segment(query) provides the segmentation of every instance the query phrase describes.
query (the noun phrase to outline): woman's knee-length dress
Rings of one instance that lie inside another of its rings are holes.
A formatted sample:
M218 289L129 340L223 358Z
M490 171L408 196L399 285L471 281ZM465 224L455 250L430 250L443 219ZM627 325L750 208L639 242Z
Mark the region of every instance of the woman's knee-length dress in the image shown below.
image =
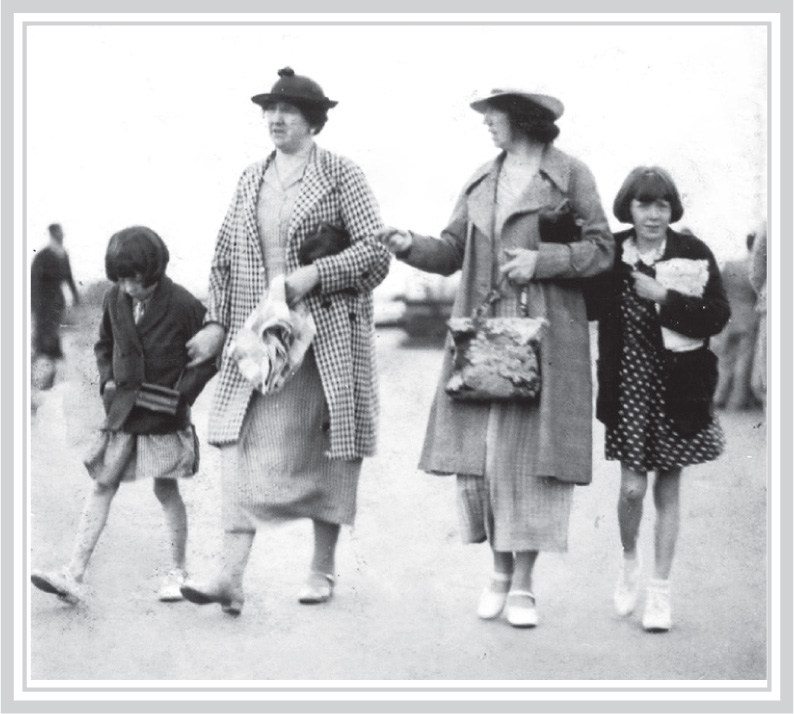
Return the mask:
M532 550L567 551L567 539L574 484L554 479L554 474L540 475L533 473L528 466L533 462L530 456L538 446L535 436L541 432L536 426L541 414L535 404L510 403L492 403L489 410L485 452L485 475L461 474L457 477L458 509L464 542L477 543L487 540L493 549L499 551L523 551ZM508 245L503 243L500 227L510 208L519 197L520 187L511 187L500 175L497 206L496 243L501 262L504 258L504 249L528 247L525 245ZM495 316L515 316L519 314L519 303L514 291L507 289L504 298L495 303Z
M356 498L361 459L350 461L329 460L324 454L330 447L329 413L313 350L310 347L300 368L279 393L264 395L255 390L249 405L238 441L222 448L225 525L227 529L247 529L253 526L248 516L266 520L306 517L338 524L353 524L356 510ZM268 281L285 272L288 222L300 189L301 176L288 185L282 185L273 162L269 167L260 190L258 205L259 229Z
M631 285L626 284L621 299L622 349L620 364L619 420L616 426L606 430L606 459L620 461L636 471L666 470L715 460L722 453L725 443L724 434L715 416L704 429L690 438L681 436L674 430L673 423L665 413L665 388L659 320L653 302L639 298Z

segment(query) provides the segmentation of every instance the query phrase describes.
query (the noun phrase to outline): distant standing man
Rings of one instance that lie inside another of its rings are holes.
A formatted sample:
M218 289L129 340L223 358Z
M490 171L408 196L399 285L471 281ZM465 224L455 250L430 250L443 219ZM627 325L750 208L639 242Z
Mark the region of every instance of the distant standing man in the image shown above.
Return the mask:
M31 273L31 305L34 322L34 334L33 341L34 359L41 357L57 360L63 357L60 338L60 328L66 305L62 287L65 282L73 294L75 304L79 302L79 296L72 274L68 255L63 246L64 233L60 224L53 224L48 227L50 239L48 245L39 251L32 262Z
M751 264L751 255L756 234L751 232L746 238L747 252L743 258L727 262L722 270L723 284L730 304L731 318L726 328L714 341L714 350L719 356L719 378L714 397L715 406L733 411L755 407L755 398L751 390L751 376L758 329L759 318L756 308L756 293L750 280Z

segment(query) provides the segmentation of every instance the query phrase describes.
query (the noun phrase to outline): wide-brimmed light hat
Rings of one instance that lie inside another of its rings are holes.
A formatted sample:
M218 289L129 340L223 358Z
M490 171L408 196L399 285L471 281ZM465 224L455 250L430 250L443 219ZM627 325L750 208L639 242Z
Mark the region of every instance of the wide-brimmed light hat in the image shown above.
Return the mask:
M555 120L561 117L564 111L564 104L558 99L550 95L531 92L520 89L505 88L503 89L493 89L486 93L479 94L469 105L478 112L484 112L490 100L503 96L514 96L533 103L551 112Z
M326 97L322 89L318 83L306 76L296 75L293 69L288 66L278 71L279 78L272 87L270 92L259 94L251 97L251 101L261 106L271 102L297 102L327 109L334 107L339 103Z

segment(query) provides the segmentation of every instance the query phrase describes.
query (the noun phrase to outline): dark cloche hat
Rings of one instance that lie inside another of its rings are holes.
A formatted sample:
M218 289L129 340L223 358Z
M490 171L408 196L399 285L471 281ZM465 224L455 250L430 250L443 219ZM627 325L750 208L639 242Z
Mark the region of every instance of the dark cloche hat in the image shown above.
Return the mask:
M319 84L306 76L296 75L293 69L288 67L278 70L279 78L273 86L270 92L252 96L251 101L261 106L271 102L283 101L288 102L292 101L328 109L336 106L338 102L327 98Z

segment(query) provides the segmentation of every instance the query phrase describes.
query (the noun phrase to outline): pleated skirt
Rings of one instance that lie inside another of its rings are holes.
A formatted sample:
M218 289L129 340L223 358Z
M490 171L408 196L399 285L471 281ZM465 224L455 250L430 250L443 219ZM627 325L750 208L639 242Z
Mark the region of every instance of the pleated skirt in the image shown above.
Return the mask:
M221 448L224 526L228 530L252 530L257 522L251 518L268 521L304 518L317 519L336 524L354 524L358 483L362 460L343 461L327 459L326 454L330 446L330 418L314 353L311 348L307 353L302 366L279 393L266 395L254 392L237 442Z
M99 431L82 459L90 476L97 482L107 486L115 486L125 482L155 478L173 479L191 477L199 470L199 445L193 426L165 434L130 434L123 432Z

